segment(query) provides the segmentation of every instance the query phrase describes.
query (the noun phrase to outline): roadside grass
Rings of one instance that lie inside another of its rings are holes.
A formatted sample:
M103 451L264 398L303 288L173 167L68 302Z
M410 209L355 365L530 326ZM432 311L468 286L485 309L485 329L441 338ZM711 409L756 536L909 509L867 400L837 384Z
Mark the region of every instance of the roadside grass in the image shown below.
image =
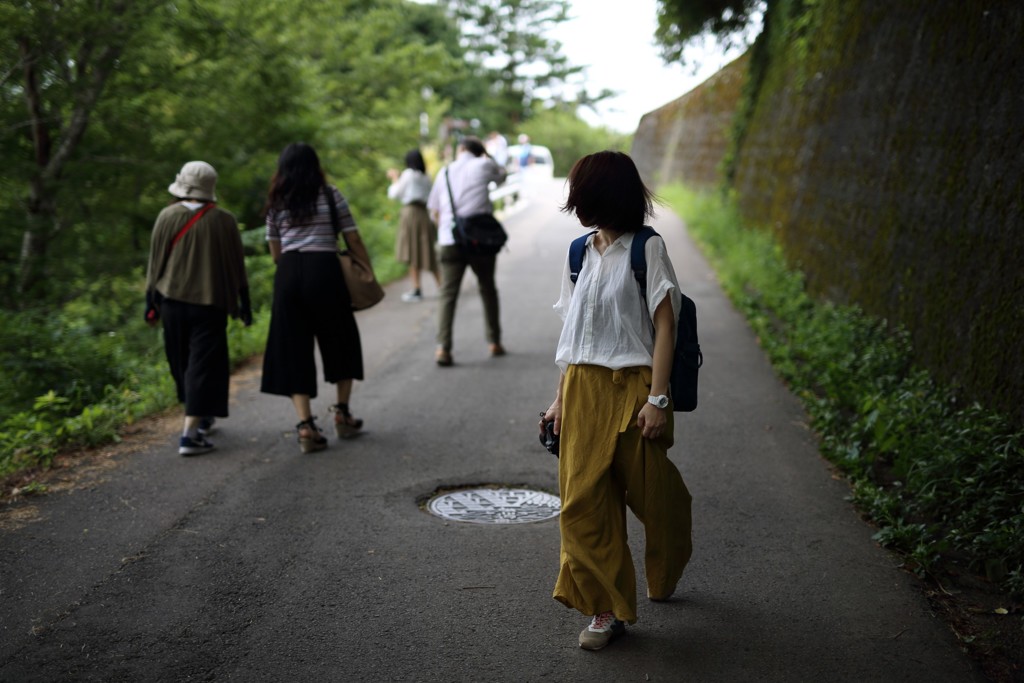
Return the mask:
M0 325L5 330L0 347L0 381L10 389L0 402L0 477L50 465L59 452L118 441L121 428L147 415L176 404L175 386L166 367L160 329L149 329L142 321L145 276L141 271L130 277L104 277L76 286L76 296L59 310L0 311ZM273 274L269 256L249 256L247 266L254 308L254 323L248 329L236 320L229 320L228 333L230 358L233 366L262 351L269 320L269 297Z
M983 577L1010 599L1005 612L1015 611L1011 600L1024 598L1024 434L1001 416L974 404L963 405L951 388L940 386L912 361L913 351L905 331L868 316L856 307L816 300L806 292L802 274L787 267L782 252L769 231L745 228L732 200L720 194L701 194L677 185L660 189L661 198L685 219L690 233L714 266L726 294L745 315L779 375L802 400L820 439L821 452L849 478L854 504L877 526L876 541L902 554L908 569L942 583Z
M57 453L119 441L120 430L141 418L177 404L175 388L166 365L160 329L149 329L143 321L145 273L141 269L129 277L100 277L76 284L66 304L57 310L0 311L0 384L6 388L0 395L0 479L23 474L18 490L23 494L45 492L31 480L33 471L50 467ZM246 263L254 315L253 325L247 328L236 320L229 320L228 339L232 368L263 351L268 330L273 287L274 265L265 251L263 229L245 231L242 238L248 253ZM405 275L404 267L392 258L393 229L383 221L368 220L360 227L382 284Z

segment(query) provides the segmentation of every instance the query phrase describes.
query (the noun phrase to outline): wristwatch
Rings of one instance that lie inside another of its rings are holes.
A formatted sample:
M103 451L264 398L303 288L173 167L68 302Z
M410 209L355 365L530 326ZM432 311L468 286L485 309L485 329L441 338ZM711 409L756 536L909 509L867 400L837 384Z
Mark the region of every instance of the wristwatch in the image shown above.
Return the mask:
M669 399L667 395L660 395L656 396L652 395L649 395L647 401L651 404L660 409L664 409L668 407L669 403Z

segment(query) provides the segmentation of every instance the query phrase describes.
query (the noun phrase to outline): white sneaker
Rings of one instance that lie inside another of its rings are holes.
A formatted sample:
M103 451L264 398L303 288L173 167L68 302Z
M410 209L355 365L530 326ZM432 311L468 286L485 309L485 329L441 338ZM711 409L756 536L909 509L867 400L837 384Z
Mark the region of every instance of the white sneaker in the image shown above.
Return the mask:
M422 296L419 292L413 291L409 291L401 295L401 301L408 303L414 303L422 301Z
M582 631L579 636L579 646L584 649L591 650L598 650L604 647L616 637L625 633L625 624L614 616L613 612L608 611L594 616L589 626Z

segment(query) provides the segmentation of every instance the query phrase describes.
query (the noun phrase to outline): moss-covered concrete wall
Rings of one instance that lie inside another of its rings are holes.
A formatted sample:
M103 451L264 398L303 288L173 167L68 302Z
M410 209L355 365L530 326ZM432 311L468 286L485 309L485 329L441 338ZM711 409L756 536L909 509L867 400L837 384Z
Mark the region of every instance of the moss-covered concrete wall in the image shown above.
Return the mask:
M764 75L733 163L734 187L748 222L771 228L781 240L790 263L806 272L811 290L835 301L858 304L868 312L909 328L919 362L945 381L963 388L965 396L1002 410L1024 425L1024 36L1024 3L968 0L961 2L855 0L777 1L770 10L762 61L750 66Z
M747 57L743 56L729 64L699 87L643 117L634 136L631 152L646 183L653 187L676 179L695 187L712 187L719 184L719 168L728 147L731 128L747 66Z

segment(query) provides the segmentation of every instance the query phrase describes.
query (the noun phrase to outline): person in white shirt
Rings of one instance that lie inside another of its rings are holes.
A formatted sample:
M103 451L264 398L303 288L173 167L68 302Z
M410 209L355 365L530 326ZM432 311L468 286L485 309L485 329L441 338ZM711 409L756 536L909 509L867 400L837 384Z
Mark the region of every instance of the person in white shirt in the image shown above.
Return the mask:
M601 151L578 160L568 176L569 194L562 210L576 215L584 227L596 229L588 239L584 261L574 286L566 259L559 300L553 307L564 321L555 357L561 373L555 399L541 419L540 430L550 421L560 438L559 476L561 549L560 571L552 597L593 618L579 636L580 648L595 650L605 646L637 619L636 578L627 540L625 509L627 504L644 525L646 543L645 564L648 598L657 602L671 597L691 555L691 497L679 472L666 455L674 440L672 405L668 396L676 323L682 303L678 283L661 237L652 237L644 244L647 264L647 301L643 300L629 260L633 235L653 212L653 198L628 154Z
M471 268L477 277L485 314L485 331L491 355L496 357L506 354L501 342L498 293L495 283L496 255L466 254L455 244L452 227L455 214L466 216L494 212L488 187L491 182L502 183L507 172L488 155L481 141L474 137L466 137L459 145L456 159L438 174L430 193L427 205L438 227L439 259L442 273L437 341L436 362L443 367L452 365L452 329L457 298L466 268ZM450 181L451 197L447 190Z
M485 146L487 152L495 161L499 165L503 168L507 166L508 156L508 143L506 138L498 131L492 131L488 136Z
M405 157L406 168L400 173L393 168L387 171L391 182L387 192L389 198L399 200L402 206L398 231L396 237L396 261L408 265L412 289L401 296L402 300L409 303L422 301L420 272L425 271L432 273L440 288L440 277L435 249L437 230L427 211L426 202L431 190L431 180L427 174L423 156L417 148L408 152Z

